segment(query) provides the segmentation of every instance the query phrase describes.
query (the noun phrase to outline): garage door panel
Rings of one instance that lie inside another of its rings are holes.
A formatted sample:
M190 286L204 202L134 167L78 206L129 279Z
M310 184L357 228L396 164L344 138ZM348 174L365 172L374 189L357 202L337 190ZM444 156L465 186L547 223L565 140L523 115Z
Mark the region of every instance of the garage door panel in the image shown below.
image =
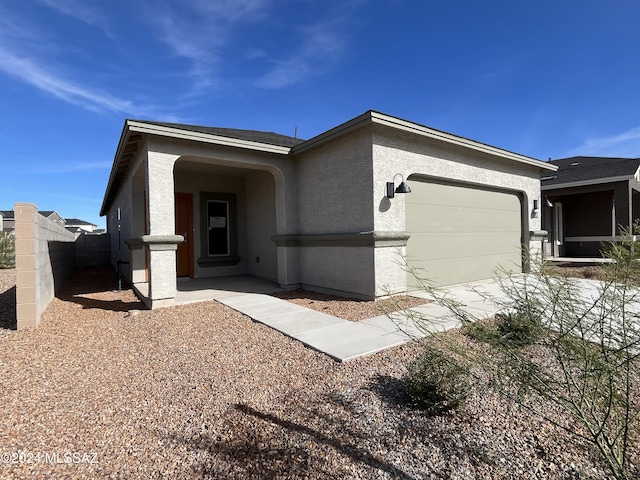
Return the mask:
M487 255L501 255L507 252L520 251L520 235L507 237L503 235L497 235L490 233L479 233L472 235L460 235L452 236L446 233L430 234L412 233L409 242L411 246L410 254L417 259L461 258L476 257Z
M492 277L500 265L509 270L521 271L522 260L521 249L522 226L520 198L515 194L481 189L468 186L432 183L409 180L412 192L406 196L406 225L410 236L407 246L407 262L411 267L424 270L421 275L440 285L460 283ZM408 284L415 285L415 279L409 273Z
M519 238L521 232L519 226L513 222L514 215L513 211L495 210L486 210L444 206L436 208L423 205L407 205L407 216L422 217L416 227L416 231L437 233L442 231L463 233L490 232L516 232Z
M421 278L435 285L452 285L458 283L462 283L473 281L468 279L485 279L487 271L496 272L496 266L501 265L508 271L520 270L520 264L514 263L512 258L508 255L492 257L481 257L460 259L437 259L429 261L421 261L413 262L412 268L416 269L416 274ZM416 285L416 279L411 275L411 285Z
M411 204L441 206L455 206L466 207L476 209L487 209L504 210L520 212L520 202L517 196L489 190L463 187L452 185L410 181L409 183L412 188L411 199ZM429 189L421 188L417 191L413 189L413 185L430 185ZM482 205L478 204L478 197L482 197ZM451 195L452 190L455 190L455 194Z

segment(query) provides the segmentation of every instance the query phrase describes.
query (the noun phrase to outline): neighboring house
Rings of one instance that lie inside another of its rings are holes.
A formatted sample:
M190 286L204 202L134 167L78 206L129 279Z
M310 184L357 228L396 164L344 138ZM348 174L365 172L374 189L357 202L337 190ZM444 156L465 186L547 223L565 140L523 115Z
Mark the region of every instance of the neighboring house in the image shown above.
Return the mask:
M38 211L38 213L46 218L59 224L63 226L65 226L65 219L60 216L57 212L53 211Z
M0 210L0 214L2 217L2 231L12 231L15 229L15 225L14 210Z
M83 233L81 232L92 233L97 230L97 225L91 223L80 219L72 218L65 218L65 228L70 231L77 235Z
M13 231L15 228L15 219L13 210L2 210L0 213L3 217L3 230L8 231ZM65 221L57 212L53 211L38 211L39 214L61 225L65 226Z
M596 157L572 157L549 162L559 168L555 173L543 173L541 177L541 187L543 195L543 227L550 233L544 247L546 257L600 257L603 243L619 240L620 228L629 228L640 216L640 159Z
M499 264L517 272L528 269L523 260L523 244L540 251L542 238L538 213L541 171L556 171L554 165L377 112L370 111L309 140L263 132L135 120L126 120L119 142L101 210L112 238L112 262L130 262L128 274L136 290L150 308L173 304L180 275L195 278L247 274L277 281L283 288L301 288L369 299L412 289L416 281L402 265L404 257L411 268L425 269L424 275L437 284L451 284L491 277ZM395 194L408 184L412 193Z

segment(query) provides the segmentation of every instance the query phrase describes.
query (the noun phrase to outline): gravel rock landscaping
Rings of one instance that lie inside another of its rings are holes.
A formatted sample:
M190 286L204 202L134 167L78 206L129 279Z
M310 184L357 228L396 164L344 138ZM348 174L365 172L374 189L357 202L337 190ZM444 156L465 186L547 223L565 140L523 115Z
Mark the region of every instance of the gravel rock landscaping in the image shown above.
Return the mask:
M285 299L292 303L350 321L358 321L386 314L390 312L410 308L429 303L428 300L410 296L402 295L370 301L349 299L336 296L299 289L292 291L275 292L270 295L278 298Z
M602 463L587 447L570 443L563 432L479 389L464 408L446 416L430 417L408 406L401 380L408 364L420 353L420 345L410 344L341 364L214 301L146 311L130 290L116 292L113 272L78 271L63 293L46 309L39 327L18 331L4 330L0 336L0 478L219 478L230 479L261 478L463 479L508 478L607 479ZM3 273L3 289L10 290Z

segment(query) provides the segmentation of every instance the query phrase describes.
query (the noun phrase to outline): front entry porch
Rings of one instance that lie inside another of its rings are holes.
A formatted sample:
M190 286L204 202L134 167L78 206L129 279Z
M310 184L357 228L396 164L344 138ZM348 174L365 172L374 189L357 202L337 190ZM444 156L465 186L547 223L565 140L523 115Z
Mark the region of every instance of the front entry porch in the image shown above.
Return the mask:
M284 290L275 282L251 275L233 275L227 276L191 279L186 277L177 279L177 291L173 305L179 305L221 299L241 294L254 293L267 294ZM133 285L135 292L148 307L149 304L149 286L146 282Z

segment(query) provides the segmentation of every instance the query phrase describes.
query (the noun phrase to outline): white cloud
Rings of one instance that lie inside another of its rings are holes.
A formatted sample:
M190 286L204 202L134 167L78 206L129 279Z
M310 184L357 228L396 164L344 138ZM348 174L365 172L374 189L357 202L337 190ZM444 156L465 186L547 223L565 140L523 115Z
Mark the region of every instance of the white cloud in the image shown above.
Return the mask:
M620 157L640 157L640 127L636 127L621 133L605 137L597 137L588 139L580 146L569 151L565 156L576 156L578 155Z
M195 81L195 89L199 90L211 86L215 80L215 68L221 61L227 47L231 41L235 27L263 19L269 0L219 0L214 2L207 0L192 0L187 2L183 1L175 4L164 3L158 4L153 13L146 16L152 25L159 29L160 39L167 44L174 54L191 61L190 75Z
M303 20L293 24L279 22L273 18L275 1L271 0L191 0L178 5L162 2L148 20L160 30L161 40L169 46L175 55L189 60L191 64L190 74L195 83L195 93L224 79L223 62L237 63L238 42L243 42L238 33L248 25L258 24L260 32L269 27L274 40L283 33L288 37L286 46L273 47L272 37L258 47L248 47L242 59L262 65L270 63L270 69L265 73L258 73L254 85L260 88L276 89L295 84L306 78L324 73L333 68L342 58L347 45L349 20L364 0L352 0L341 3L339 7L329 8L319 20L317 16L313 23L303 26ZM279 49L277 54L269 51L269 46ZM252 41L259 44L261 37L254 37ZM276 28L287 29L275 33Z
M124 114L133 114L137 116L157 115L158 113L155 108L147 106L137 105L129 100L116 97L106 93L83 86L54 73L51 67L47 67L43 62L38 62L26 56L19 57L8 51L0 45L0 70L66 102L76 105L88 110L98 112L112 112Z
M106 14L94 5L90 4L86 1L80 0L37 0L41 3L51 8L56 10L60 13L77 19L89 25L101 28L107 33L109 33L109 21Z
M303 40L300 48L288 58L274 62L275 66L272 70L258 79L256 83L259 87L270 89L279 89L296 83L307 77L320 74L334 66L342 56L347 40L346 35L343 31L340 20L320 21L314 25L302 29Z

